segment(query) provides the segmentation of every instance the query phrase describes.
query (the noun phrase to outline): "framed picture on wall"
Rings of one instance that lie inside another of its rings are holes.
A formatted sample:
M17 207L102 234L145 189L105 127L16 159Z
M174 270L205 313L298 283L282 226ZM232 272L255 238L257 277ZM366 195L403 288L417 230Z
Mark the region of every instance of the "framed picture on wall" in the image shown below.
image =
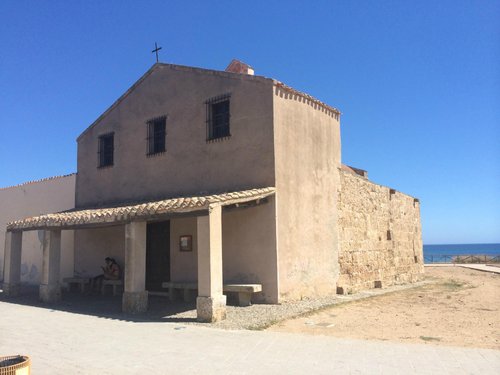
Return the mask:
M192 236L190 235L181 235L179 238L179 250L182 251L192 251Z

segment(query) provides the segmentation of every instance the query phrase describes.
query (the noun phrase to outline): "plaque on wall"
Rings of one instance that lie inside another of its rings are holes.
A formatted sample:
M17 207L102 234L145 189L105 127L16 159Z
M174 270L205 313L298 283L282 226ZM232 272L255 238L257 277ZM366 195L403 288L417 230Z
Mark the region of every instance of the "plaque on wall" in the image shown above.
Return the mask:
M192 236L190 235L181 235L179 238L179 247L180 251L192 251Z

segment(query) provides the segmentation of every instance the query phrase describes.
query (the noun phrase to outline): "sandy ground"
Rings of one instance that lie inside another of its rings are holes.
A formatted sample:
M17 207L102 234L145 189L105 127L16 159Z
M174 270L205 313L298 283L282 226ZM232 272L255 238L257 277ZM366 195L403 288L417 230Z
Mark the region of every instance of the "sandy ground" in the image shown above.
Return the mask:
M437 282L419 287L334 306L303 317L282 322L269 328L268 330L350 338L386 340L482 348L500 349L500 275L456 267L439 268L435 267L426 267L426 277Z

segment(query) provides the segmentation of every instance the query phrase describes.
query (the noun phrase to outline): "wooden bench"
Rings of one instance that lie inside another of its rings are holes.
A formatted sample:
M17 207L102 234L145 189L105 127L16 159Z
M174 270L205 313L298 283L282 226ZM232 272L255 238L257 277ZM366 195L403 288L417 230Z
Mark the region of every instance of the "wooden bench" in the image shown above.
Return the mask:
M77 285L80 290L81 294L85 292L85 288L90 282L90 278L76 277L72 277L70 278L65 278L64 277L63 282L68 284L68 291L71 291L71 286L73 285Z
M113 296L116 296L118 294L117 291L118 287L123 287L123 281L121 280L110 280L104 279L102 282L101 290L101 294L104 295L105 295L105 290L106 286L112 286L113 294Z
M223 284L223 292L237 293L239 306L247 306L251 305L251 298L253 293L262 292L262 284ZM161 287L169 289L169 298L173 301L178 299L178 291L182 289L183 295L183 301L192 301L194 298L194 293L198 288L198 284L194 282L163 282Z

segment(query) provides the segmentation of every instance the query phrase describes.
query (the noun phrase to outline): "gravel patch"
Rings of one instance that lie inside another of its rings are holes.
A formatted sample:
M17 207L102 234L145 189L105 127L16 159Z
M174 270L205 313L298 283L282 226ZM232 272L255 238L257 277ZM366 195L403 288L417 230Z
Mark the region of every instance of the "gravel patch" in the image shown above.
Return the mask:
M263 304L256 304L246 307L227 306L227 318L222 321L214 323L202 323L196 322L196 310L194 309L173 314L168 317L174 321L182 321L186 324L194 324L214 328L236 330L246 329L255 330L264 329L279 322L301 316L335 305L389 293L407 289L419 287L434 282L429 280L425 280L417 283L394 286L382 289L374 289L350 295L334 295L321 298L311 299L305 299L298 301L285 302L277 305Z

